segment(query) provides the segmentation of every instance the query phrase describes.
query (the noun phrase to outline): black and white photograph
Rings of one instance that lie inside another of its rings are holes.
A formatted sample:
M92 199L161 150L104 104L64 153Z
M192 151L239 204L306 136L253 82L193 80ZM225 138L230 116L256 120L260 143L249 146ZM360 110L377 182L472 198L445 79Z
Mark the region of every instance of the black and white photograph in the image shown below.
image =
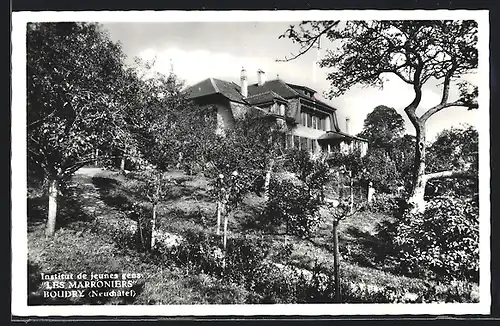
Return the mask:
M475 10L447 11L277 11L193 12L13 12L12 189L12 313L21 316L164 315L168 316L430 314L489 314L490 305L490 206L488 12Z

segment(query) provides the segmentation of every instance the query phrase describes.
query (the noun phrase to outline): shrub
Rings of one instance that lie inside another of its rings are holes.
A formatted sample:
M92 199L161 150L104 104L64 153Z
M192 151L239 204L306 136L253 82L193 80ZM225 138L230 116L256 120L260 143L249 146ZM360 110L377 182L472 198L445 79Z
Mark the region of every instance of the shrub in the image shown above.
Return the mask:
M231 238L229 239L226 252L226 267L224 273L224 277L229 280L236 283L248 285L254 277L256 271L268 255L271 246L265 241L247 236L241 236L243 237Z
M203 231L187 230L184 236L184 240L181 245L173 248L169 251L163 253L167 259L171 259L179 265L188 269L193 273L206 273L212 275L222 275L222 263L223 253L220 247L220 243L218 238Z
M312 193L306 184L297 180L273 178L269 188L269 199L263 215L264 223L276 228L284 223L288 233L294 234L303 237L309 237L320 221L319 210L319 206L322 200L317 194Z
M368 206L369 210L373 212L381 213L394 214L398 212L400 207L400 198L386 194L382 193L376 193L373 199Z
M429 200L424 214L405 214L397 226L395 244L400 250L400 268L405 272L422 277L446 280L462 279L477 282L479 269L479 249L478 245L479 233L478 207L477 202L469 199L461 199L446 197Z

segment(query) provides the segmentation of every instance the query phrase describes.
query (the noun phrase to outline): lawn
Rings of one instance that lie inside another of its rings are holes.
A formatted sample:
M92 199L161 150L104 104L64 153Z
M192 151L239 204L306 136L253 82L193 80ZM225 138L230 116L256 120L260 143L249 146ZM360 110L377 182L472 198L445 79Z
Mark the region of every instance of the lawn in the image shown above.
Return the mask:
M209 273L199 273L170 259L138 250L134 233L134 204L144 206L143 214L148 214L148 204L141 192L137 190L138 179L131 173L124 175L117 172L101 170L88 170L74 176L65 200L61 202L59 216L59 227L53 240L46 240L43 235L46 197L28 198L29 215L28 234L29 300L31 304L174 304L254 303L264 296L253 288ZM477 285L460 283L442 284L393 274L379 261L384 253L384 244L377 236L377 225L392 218L384 214L362 211L344 221L340 224L341 268L344 298L350 302L420 302L429 300L454 301L477 301ZM271 248L265 260L272 264L309 273L318 267L326 274L333 264L331 229L332 222L325 210L321 210L322 222L313 238L306 239L263 231L251 221L262 210L264 202L262 198L253 194L247 196L241 206L229 217L229 239L245 236L251 242L263 241ZM158 226L162 232L182 237L191 231L215 235L216 227L215 204L208 195L208 180L204 177L186 175L180 171L173 171L167 174L173 182L165 201L161 204L158 213ZM40 272L131 272L148 275L135 284L136 298L112 298L60 300L51 300L42 297L43 288L39 278ZM283 255L285 247L291 249L287 255Z

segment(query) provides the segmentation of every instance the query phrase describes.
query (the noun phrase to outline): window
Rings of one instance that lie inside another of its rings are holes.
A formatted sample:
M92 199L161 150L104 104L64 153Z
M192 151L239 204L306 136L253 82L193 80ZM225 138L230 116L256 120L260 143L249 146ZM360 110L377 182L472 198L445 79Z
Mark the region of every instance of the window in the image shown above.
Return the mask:
M310 114L306 114L307 118L307 127L312 127L312 115Z
M280 110L279 114L283 116L285 116L285 105L283 104L281 104L279 108L280 108Z
M312 128L315 129L319 129L319 125L318 121L320 119L316 116L312 116Z
M300 149L300 137L298 136L293 135L295 136L293 136L294 148Z
M308 145L307 138L302 137L298 137L300 138L300 149L306 150L308 149Z
M278 112L278 106L275 102L271 107L270 112L274 114L277 114Z

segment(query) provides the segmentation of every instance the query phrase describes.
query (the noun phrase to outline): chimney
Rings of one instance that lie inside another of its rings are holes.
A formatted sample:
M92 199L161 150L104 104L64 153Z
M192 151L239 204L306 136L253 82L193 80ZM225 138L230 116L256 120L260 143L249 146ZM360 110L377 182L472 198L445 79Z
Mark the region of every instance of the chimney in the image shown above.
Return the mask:
M244 67L242 67L240 80L241 92L242 96L246 98L248 95L248 83L247 78L246 71Z
M260 69L257 71L258 77L258 86L262 86L266 81L266 76L264 71Z
M346 117L346 134L350 134L350 118L348 117Z

